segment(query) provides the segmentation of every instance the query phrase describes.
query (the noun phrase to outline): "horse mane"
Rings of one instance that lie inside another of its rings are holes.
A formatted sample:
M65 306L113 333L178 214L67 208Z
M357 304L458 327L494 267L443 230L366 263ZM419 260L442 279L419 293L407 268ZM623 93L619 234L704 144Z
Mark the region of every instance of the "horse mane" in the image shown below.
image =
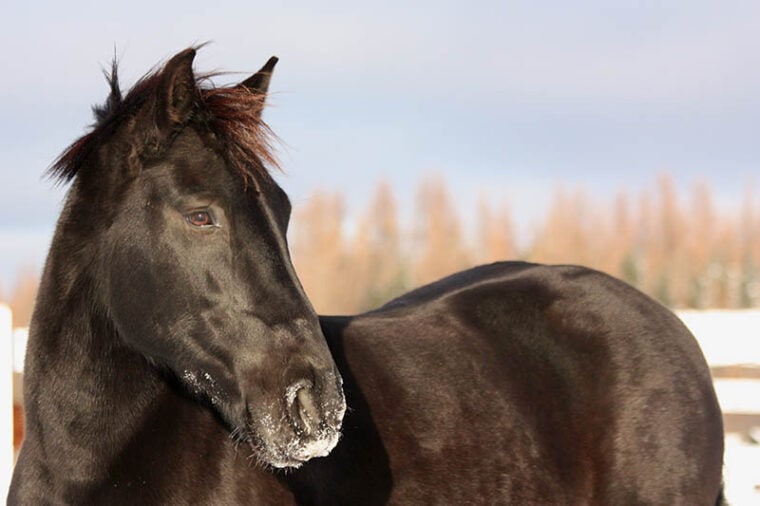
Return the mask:
M224 153L229 163L243 178L246 184L255 180L256 175L268 174L267 165L279 169L272 145L276 137L260 116L265 104L266 94L248 88L242 85L216 87L210 79L222 74L218 73L196 75L196 110L190 122L206 124L224 145ZM48 170L48 175L58 183L68 183L76 176L80 168L100 144L107 140L123 122L133 116L156 93L167 67L161 65L141 77L123 97L118 80L118 63L114 57L110 72L104 71L111 92L104 103L92 107L95 120L87 133L72 143L53 163Z

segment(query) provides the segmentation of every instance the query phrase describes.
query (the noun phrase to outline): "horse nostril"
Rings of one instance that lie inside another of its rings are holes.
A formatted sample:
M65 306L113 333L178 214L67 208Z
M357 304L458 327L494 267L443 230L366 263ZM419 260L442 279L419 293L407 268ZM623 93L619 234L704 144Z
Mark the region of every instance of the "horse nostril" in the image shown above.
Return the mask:
M316 432L318 428L320 419L319 410L316 404L313 391L310 384L306 383L298 383L289 388L286 396L287 398L290 417L295 428L301 431L307 436Z
M316 432L319 422L319 412L316 406L311 388L301 388L297 393L296 399L298 404L298 414L305 433L308 435Z

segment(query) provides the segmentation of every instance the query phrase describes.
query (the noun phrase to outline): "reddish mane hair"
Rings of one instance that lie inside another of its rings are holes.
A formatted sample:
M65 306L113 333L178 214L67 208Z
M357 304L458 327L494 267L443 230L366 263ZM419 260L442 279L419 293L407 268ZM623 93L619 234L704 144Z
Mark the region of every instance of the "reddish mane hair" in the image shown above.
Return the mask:
M265 104L266 94L239 85L215 87L210 79L219 74L202 74L196 76L196 109L189 123L203 125L212 130L224 145L224 154L230 164L243 178L247 185L257 175L268 174L267 166L279 168L272 146L275 136L260 116ZM140 109L156 92L166 69L164 65L142 76L123 98L119 85L117 63L114 59L110 73L105 72L111 91L104 105L93 106L95 121L90 131L74 142L58 157L48 170L48 174L59 182L67 183L76 176L80 168L100 144L106 141L123 122L135 116Z

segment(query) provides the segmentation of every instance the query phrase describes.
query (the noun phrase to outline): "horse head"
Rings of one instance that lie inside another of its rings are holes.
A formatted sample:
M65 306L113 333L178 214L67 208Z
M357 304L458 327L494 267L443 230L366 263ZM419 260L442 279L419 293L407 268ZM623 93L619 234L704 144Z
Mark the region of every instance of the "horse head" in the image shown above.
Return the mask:
M264 166L273 159L261 115L275 57L258 72L235 87L210 87L192 71L195 49L188 49L171 58L165 66L143 78L123 99L113 69L109 102L95 113L99 121L94 130L71 147L52 169L63 179L75 179L65 218L93 243L91 254L96 300L111 323L120 341L178 379L187 391L212 407L228 426L236 441L250 443L259 462L276 467L298 466L313 457L326 456L337 443L345 405L341 379L330 354L316 314L304 292L290 260L286 236L291 203ZM83 225L85 216L96 215L96 225Z

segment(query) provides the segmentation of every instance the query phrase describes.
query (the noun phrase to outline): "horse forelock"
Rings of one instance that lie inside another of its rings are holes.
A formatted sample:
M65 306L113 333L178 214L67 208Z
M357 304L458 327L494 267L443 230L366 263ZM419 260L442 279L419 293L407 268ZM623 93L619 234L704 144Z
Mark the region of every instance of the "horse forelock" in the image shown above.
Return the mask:
M209 127L224 142L224 153L228 161L247 183L254 181L257 175L267 174L267 166L279 169L278 161L274 153L273 143L277 138L261 116L267 94L253 91L241 85L221 87L203 87L202 83L210 83L209 76L199 76L201 102L209 116Z
M253 91L241 85L215 86L211 79L224 74L218 73L196 74L196 111L189 123L211 130L222 144L225 157L248 185L258 176L268 174L267 167L280 168L272 147L276 137L260 116L265 104L267 94ZM118 75L118 62L114 59L109 72L104 72L111 93L103 104L91 107L95 120L87 133L72 143L53 163L48 170L48 175L58 183L69 183L99 145L106 142L118 127L135 115L158 91L166 70L165 65L161 65L147 73L136 82L126 95L122 96Z

